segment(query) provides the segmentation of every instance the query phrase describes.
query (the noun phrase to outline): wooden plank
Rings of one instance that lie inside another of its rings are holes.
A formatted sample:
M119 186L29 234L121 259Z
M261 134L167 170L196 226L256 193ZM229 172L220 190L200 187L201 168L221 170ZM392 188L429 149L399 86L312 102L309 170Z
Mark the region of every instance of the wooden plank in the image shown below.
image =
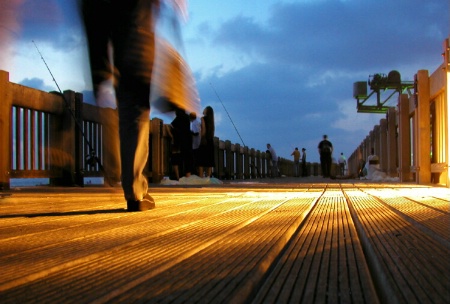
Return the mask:
M331 303L338 302L377 302L377 298L364 257L363 249L359 244L357 233L354 227L342 191L327 191L317 204L316 208L312 211L301 230L297 233L262 287L254 302L259 303L267 302L272 303L296 303L305 302L320 303L327 302Z
M365 197L359 200L349 195L354 207L377 256L379 262L384 273L379 275L387 277L392 290L399 297L400 301L416 302L442 301L447 293L445 286L448 282L448 278L444 279L442 275L448 265L448 256L438 242L434 241L419 230L410 225L404 220L372 197ZM442 266L434 264L428 257L434 255Z
M376 196L347 185L343 187L315 183L298 189L281 184L278 188L234 188L226 185L200 188L157 187L151 188L158 207L150 212L127 213L121 188L38 188L31 192L27 189L0 197L0 296L2 303L37 302L162 302L295 303L306 302L375 303L380 299L386 302L445 302L449 295L446 285L448 281L449 253L443 245L407 221L388 205L383 194L401 197L401 192L386 188L375 191L380 185L370 186ZM378 282L379 271L385 275L385 286ZM376 278L378 294L374 291L372 277ZM381 268L373 267L372 253Z

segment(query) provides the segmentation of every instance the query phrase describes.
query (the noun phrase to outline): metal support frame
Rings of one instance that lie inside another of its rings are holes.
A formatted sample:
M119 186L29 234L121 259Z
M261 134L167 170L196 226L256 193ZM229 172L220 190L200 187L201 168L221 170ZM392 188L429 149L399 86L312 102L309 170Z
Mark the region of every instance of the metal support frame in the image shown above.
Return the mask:
M354 96L357 101L357 113L374 113L385 114L391 106L387 106L386 104L395 93L403 94L406 90L409 96L412 96L410 89L414 88L415 84L413 81L401 82L400 77L400 73L396 71L391 71L387 77L385 74L376 74L369 76L369 79L367 83L370 87L372 91L368 96L366 93L368 88L366 88L365 92L354 92ZM365 103L376 93L376 105L369 105ZM388 97L382 101L381 98L381 91L393 90L388 96Z

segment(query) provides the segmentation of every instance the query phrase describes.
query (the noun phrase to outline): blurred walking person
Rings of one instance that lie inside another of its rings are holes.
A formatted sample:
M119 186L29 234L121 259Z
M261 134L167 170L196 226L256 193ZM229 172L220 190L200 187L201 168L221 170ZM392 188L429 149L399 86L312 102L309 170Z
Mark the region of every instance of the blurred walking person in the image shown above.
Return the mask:
M89 55L94 92L98 103L101 98L101 89L105 83L112 82L114 86L119 118L120 157L122 186L127 204L127 211L145 211L155 207L154 199L148 194L148 182L143 173L147 160L149 151L150 109L150 91L154 66L156 37L155 24L161 2L157 0L81 0L81 7L89 49ZM184 0L172 0L174 9L180 12L186 8Z

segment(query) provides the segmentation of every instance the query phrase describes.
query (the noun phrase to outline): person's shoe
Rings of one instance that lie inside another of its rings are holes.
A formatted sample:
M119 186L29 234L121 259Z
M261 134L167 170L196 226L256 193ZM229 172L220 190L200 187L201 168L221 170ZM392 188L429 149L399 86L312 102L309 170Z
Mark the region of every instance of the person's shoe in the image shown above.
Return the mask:
M127 211L132 212L141 211L145 211L156 208L155 207L155 201L148 193L144 195L143 199L135 201L131 200L127 202Z

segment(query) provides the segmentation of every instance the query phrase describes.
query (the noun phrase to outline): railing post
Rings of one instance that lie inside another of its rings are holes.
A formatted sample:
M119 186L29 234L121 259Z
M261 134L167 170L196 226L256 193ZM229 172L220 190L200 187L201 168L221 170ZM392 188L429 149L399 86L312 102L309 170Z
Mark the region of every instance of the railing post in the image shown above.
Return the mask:
M250 162L251 172L250 172L252 180L253 179L255 179L257 175L256 174L256 167L255 154L255 150L256 149L252 148L250 150Z
M267 176L267 157L266 152L263 151L261 154L261 163L262 161L261 170L261 176L262 178L266 178Z
M282 175L286 175L286 165L284 159L285 158L278 157L277 167L278 171L275 176L276 177L281 177Z
M379 158L381 157L380 142L380 127L379 125L375 125L374 127L372 137L373 135L374 149L375 153Z
M74 179L74 183L79 186L84 187L84 178L83 155L83 143L84 139L82 135L83 130L79 128L83 126L83 95L80 93L74 93L74 99L75 109L74 111L75 115L75 119L80 123L75 125L74 144L74 153L75 161L74 168L75 166Z
M389 176L394 177L398 176L397 167L398 161L397 163L398 157L397 139L397 135L396 108L389 108L387 115L387 129L388 127L387 136L387 147L388 151L387 155L388 157L387 172Z
M255 158L256 174L256 178L261 178L261 152L260 150L256 150Z
M9 73L0 69L0 140L1 144L0 151L0 190L9 190L10 188L11 153L11 118L12 96L9 92Z
M416 172L416 182L419 184L426 184L431 182L431 167L430 148L431 144L430 139L431 134L430 129L430 87L428 71L426 70L419 70L417 74L417 97L416 95L417 101L416 114L417 130L414 141L416 144L415 159L417 160L416 164L418 172Z
M223 172L224 168L223 169L224 161L224 156L223 151L220 146L221 146L221 142L218 137L214 137L213 141L214 143L214 159L215 167L213 171L213 176L219 179L223 176Z
M242 161L241 147L240 144L236 143L235 145L236 163L236 179L238 179L238 180L243 178L243 174Z
M250 177L249 157L249 150L247 146L244 146L243 153L244 163L243 161L244 169L244 179L249 179Z
M118 183L121 179L120 147L119 133L118 118L118 110L110 108L104 108L98 107L98 110L103 131L103 167L105 171L104 174L106 175L104 178L112 183Z
M363 149L363 156L365 161L367 162L367 159L370 154L371 150L370 131L369 133L364 140Z
M148 171L152 172L151 173L151 183L158 183L162 180L163 176L162 163L163 165L163 148L162 150L163 142L163 123L161 119L155 118L150 121L150 134L149 138L150 142L149 156L150 158L147 164ZM146 174L149 175L149 172Z
M388 173L388 166L387 155L388 151L387 140L387 120L385 119L381 119L380 122L380 167L381 171Z
M50 142L50 164L51 170L61 170L61 177L50 179L50 184L58 186L73 186L75 179L75 131L76 133L75 124L76 126L75 119L72 115L74 113L75 101L75 94L73 91L67 90L61 98L61 102L64 103L64 110L60 116L58 117L54 115L54 119L51 119Z
M406 182L411 181L411 171L410 173L411 165L410 130L409 111L409 103L408 96L402 93L399 97L399 103L398 101L399 109L399 137L398 141L399 149L399 164L400 182Z
M224 178L227 179L231 179L234 174L232 166L232 158L233 156L231 150L231 141L229 140L227 140L223 143L225 143L225 149L224 147L225 152L226 162L226 166L224 172Z

